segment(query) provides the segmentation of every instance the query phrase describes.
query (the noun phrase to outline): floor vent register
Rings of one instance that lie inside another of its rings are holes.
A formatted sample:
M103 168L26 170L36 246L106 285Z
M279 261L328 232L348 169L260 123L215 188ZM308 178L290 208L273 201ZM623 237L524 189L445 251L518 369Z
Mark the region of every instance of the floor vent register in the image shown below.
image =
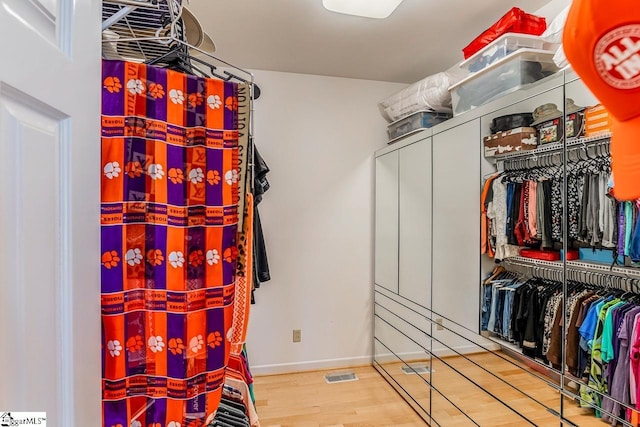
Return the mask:
M335 372L329 373L324 376L325 380L329 384L341 383L344 382L357 381L358 379L355 373L351 371L345 371L341 372Z
M401 367L401 370L406 374L428 374L432 372L427 365L416 365L406 366L406 365Z

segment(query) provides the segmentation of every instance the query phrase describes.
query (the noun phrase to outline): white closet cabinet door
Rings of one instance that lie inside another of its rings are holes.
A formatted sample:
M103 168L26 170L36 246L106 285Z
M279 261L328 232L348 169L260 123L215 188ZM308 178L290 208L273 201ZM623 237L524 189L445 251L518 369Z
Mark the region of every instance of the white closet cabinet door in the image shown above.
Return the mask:
M376 158L375 216L375 283L393 292L398 293L398 178L399 159L398 150Z
M430 307L431 289L431 193L432 155L431 138L428 138L403 148L399 151L399 236L399 293L404 297L424 307Z
M433 277L433 311L443 315L471 330L478 332L479 293L480 187L480 152L481 148L480 127L480 120L477 119L433 136L433 255L432 259Z
M100 196L100 2L88 0L0 0L0 153L0 297L0 411L46 411L49 426L80 427L100 425L101 407L99 200Z

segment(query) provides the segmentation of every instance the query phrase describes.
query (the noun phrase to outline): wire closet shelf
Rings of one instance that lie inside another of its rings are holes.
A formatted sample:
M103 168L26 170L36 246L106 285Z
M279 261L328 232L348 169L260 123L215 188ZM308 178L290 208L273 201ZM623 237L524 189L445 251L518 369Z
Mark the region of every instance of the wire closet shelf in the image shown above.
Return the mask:
M185 0L102 0L102 55L103 59L162 64L164 59L170 57L171 53L178 50L210 65L212 74L217 67L230 69L240 72L240 76L222 71L223 76L213 74L215 78L220 76L226 80L232 78L249 83L253 93L254 79L253 73L217 57L201 48L205 35L201 32L190 33L185 24L185 18L189 15L184 7Z

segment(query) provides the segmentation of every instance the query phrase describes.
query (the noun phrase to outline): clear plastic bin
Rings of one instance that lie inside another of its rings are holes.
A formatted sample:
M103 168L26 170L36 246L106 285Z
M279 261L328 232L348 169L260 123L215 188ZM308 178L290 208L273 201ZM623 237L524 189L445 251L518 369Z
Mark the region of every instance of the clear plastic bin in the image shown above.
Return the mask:
M528 35L526 34L508 33L503 35L469 58L461 63L459 67L467 73L475 73L504 58L520 49L532 49L541 50L545 48L545 41L539 36Z
M504 58L450 87L454 115L458 115L519 89L553 74L559 70L553 59L554 52L530 49L521 49Z
M427 111L420 111L398 120L388 125L388 134L390 142L392 142L411 133L419 131L420 129L429 128L437 124L447 120L452 117L450 114Z

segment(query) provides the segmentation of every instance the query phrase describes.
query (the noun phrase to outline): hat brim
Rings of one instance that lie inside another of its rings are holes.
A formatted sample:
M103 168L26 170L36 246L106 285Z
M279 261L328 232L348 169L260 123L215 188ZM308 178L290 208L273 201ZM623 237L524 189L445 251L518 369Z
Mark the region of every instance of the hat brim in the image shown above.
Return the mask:
M561 113L558 109L557 111L541 117L533 122L530 126L535 126L542 123L552 120L553 120L562 116L562 111Z
M635 200L640 198L640 143L639 139L640 131L640 117L622 122L618 121L614 117L610 115L612 135L611 140L611 146L612 166L614 186L614 194L617 200Z
M185 36L187 43L193 46L198 47L203 43L204 39L204 32L202 26L196 17L188 8L183 6L182 11L182 17L184 25Z
M568 115L573 114L577 112L581 111L585 109L585 107L575 106L571 108L569 108L567 109L565 114Z
M216 50L215 44L210 36L205 32L202 44L198 48L199 50L194 49L191 53L192 55L197 57L206 56L206 54L213 54ZM199 51L203 51L203 53Z

